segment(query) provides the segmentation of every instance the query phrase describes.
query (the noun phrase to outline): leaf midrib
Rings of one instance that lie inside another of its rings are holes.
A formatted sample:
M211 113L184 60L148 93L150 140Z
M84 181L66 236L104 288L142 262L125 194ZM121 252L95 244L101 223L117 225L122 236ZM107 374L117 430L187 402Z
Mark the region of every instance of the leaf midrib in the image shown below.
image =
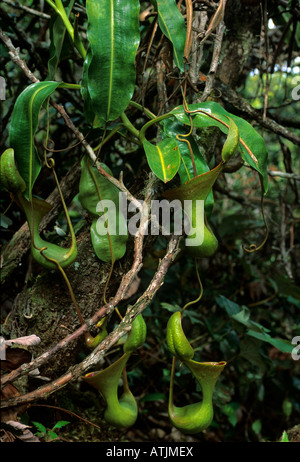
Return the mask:
M108 121L111 107L112 93L113 72L114 66L113 67L114 55L114 9L113 0L111 0L110 3L111 8L110 11L111 32L111 50L110 69L109 88L108 97L107 115L106 117Z

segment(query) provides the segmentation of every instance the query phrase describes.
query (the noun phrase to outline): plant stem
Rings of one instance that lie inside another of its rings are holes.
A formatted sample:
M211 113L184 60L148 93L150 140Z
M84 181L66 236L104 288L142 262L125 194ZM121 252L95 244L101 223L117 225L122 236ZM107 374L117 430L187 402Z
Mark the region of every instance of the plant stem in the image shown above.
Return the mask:
M46 0L49 5L54 9L57 14L60 14L58 9L55 4L52 0Z
M140 110L145 112L147 116L151 119L155 119L157 116L150 111L146 108L139 104L133 101L130 101L129 104L130 105Z
M60 88L66 88L70 89L79 90L81 89L81 85L79 84L74 84L62 82L60 85Z
M144 125L141 129L139 135L139 137L142 142L145 140L146 140L145 134L148 128L153 125L153 124L158 123L163 120L172 117L174 117L174 114L170 113L166 113L168 114L164 114L151 120L145 124Z
M128 118L124 112L121 115L121 119L123 123L123 124L128 131L132 133L135 137L139 138L140 137L140 133L139 132L133 125Z
M118 124L115 128L111 130L109 134L101 141L99 145L97 145L94 149L94 151L96 151L102 147L114 134L118 132L118 131L122 126L122 124Z

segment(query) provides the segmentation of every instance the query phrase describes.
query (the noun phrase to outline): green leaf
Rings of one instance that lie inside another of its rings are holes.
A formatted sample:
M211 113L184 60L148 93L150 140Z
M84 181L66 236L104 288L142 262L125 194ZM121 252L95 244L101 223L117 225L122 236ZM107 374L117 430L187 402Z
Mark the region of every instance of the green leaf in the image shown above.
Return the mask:
M26 184L26 188L24 195L28 201L31 196L32 189L41 169L41 161L38 155L34 142L34 136L38 126L40 110L44 102L61 84L60 82L47 81L45 82L39 82L29 85L18 97L14 107L11 119L9 135L9 142L10 146L14 151L16 163L20 174Z
M6 216L1 213L0 216L0 226L6 229L13 224L13 222L10 218Z
M170 312L174 313L176 311L180 310L180 306L175 303L174 304L170 304L165 302L163 302L160 304L163 309L165 309Z
M262 429L262 424L260 419L258 419L253 422L251 428L252 426L252 429L256 435L260 434L260 433Z
M222 412L226 415L230 424L234 427L235 427L238 422L237 412L236 414L236 412L239 407L239 403L235 402L233 402L231 403L225 404L222 408Z
M277 274L273 274L272 278L276 284L278 293L282 296L292 297L297 300L300 300L300 287L297 285L287 277L283 275ZM299 303L298 301L298 305L299 307Z
M151 144L149 141L145 140L143 142L143 147L146 154L147 160L150 167L154 174L160 179L166 183L172 179L176 174L179 168L181 160L180 153L176 140L172 138L165 138L156 145Z
M169 189L162 194L169 200L178 199L182 201L187 200L206 200L209 193L213 185L221 172L223 168L223 164L219 164L218 166L211 170L201 175L199 175L186 183L176 188Z
M243 358L250 362L255 368L257 375L261 377L265 375L269 371L272 369L272 364L270 359L264 355L260 352L261 342L249 336L245 335L240 341L240 349L239 354L240 358Z
M289 439L286 431L283 431L280 441L281 442L289 442Z
M42 424L38 422L32 421L34 422L32 422L39 432L43 433L45 435L47 434L47 430L45 426Z
M284 415L288 418L289 418L292 412L293 408L293 404L291 400L289 398L285 398L282 405L282 409L284 413Z
M89 46L84 65L83 78L83 89L82 93L85 104L85 114L88 121L96 119L95 126L104 126L106 122L117 119L125 110L133 94L136 79L135 58L140 39L139 30L139 0L87 0L86 5L88 20L87 34Z
M173 55L176 65L181 72L184 72L184 59L183 61L186 36L186 31L185 22L183 17L178 8L175 0L156 0L157 9L158 13L158 19L159 25L161 30L164 34L171 42L173 46Z
M52 430L61 428L65 426L70 423L69 421L65 421L61 420L63 421L58 421L54 426L52 429Z
M194 128L203 128L213 126L218 127L223 133L227 134L229 129L229 118L235 123L238 129L240 138L239 143L239 148L243 159L258 172L261 176L264 192L266 193L268 189L267 161L268 155L266 147L263 139L251 125L245 120L226 111L222 106L215 102L208 101L200 104L191 104L188 111L197 111L191 115ZM190 125L190 119L181 105L172 111L176 118L186 125Z
M58 438L58 436L53 430L49 430L48 434L48 438L50 442L51 441L57 438Z
M63 47L65 43L66 33L66 27L60 15L54 14L51 19L50 26L50 39L51 41L49 51L50 57L48 61L48 75L46 80L53 80L55 76L56 70L61 58ZM76 0L71 0L65 10L68 18L70 14L75 1ZM68 43L68 51L70 48L70 43ZM69 40L69 34L66 39Z
M126 221L119 204L120 193L117 187L99 173L96 167L90 165L88 157L86 156L82 159L81 166L82 170L79 187L79 199L82 205L93 217L93 221L90 230L93 247L98 258L105 262L115 261L123 257L126 251L126 244L128 237L128 233ZM108 173L112 174L109 168L105 164L100 164ZM101 228L103 236L99 231Z
M278 338L274 338L270 335L265 332L259 332L251 330L247 331L247 335L268 343L275 347L276 348L280 351L284 353L291 353L293 350L294 346L289 342L283 339Z
M260 324L250 319L250 310L245 306L241 306L221 295L216 297L216 300L219 306L225 309L229 317L235 321L241 324L254 331L263 332L269 332L269 330Z
M250 319L250 311L247 307L238 305L225 297L221 295L216 297L216 300L219 306L225 309L229 317L235 321L243 325L247 328L246 334L251 337L256 339L270 344L282 352L291 353L293 349L293 345L289 342L283 339L277 338L273 338L269 333L267 333L271 331L260 324Z

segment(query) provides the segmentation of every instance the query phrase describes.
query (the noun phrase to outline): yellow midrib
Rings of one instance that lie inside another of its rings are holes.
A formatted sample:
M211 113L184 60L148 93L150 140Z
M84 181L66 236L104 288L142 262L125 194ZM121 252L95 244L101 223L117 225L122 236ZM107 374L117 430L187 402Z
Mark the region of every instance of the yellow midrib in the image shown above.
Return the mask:
M113 41L114 35L114 7L113 0L110 1L111 9L110 13L111 27L111 47L110 68L109 85L108 98L107 113L106 118L108 122L111 107L112 91L113 71L114 48L114 39Z
M167 179L165 165L163 156L160 148L158 147L160 146L156 146L157 150L159 155L160 161L162 168L163 175L164 181Z
M29 197L31 201L32 193L32 172L33 152L33 117L32 119L33 111L33 106L36 95L41 91L47 87L47 83L46 85L39 87L33 95L30 102L30 152L30 163L29 180L29 184L30 186Z

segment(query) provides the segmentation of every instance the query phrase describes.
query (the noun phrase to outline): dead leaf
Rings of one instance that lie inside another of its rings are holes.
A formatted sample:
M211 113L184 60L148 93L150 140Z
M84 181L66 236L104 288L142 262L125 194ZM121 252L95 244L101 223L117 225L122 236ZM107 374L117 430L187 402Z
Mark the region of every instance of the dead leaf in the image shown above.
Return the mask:
M11 420L13 421L17 421L17 417L25 412L30 406L30 404L24 404L22 405L14 406L1 409L1 422L6 422ZM0 390L0 399L1 401L18 396L20 396L20 393L16 387L9 383L8 384L4 386L2 390Z
M7 421L6 424L21 432L21 433L22 434L17 436L18 439L24 442L40 442L40 440L28 429L32 428L28 426L17 421Z
M5 359L0 362L1 369L8 370L14 370L21 366L22 364L31 362L30 361L32 356L30 352L24 349L20 348L14 348L8 347L5 351Z
M41 341L41 339L37 336L33 334L32 335L16 338L14 339L6 340L3 342L7 345L18 344L26 346L31 346L38 345Z

